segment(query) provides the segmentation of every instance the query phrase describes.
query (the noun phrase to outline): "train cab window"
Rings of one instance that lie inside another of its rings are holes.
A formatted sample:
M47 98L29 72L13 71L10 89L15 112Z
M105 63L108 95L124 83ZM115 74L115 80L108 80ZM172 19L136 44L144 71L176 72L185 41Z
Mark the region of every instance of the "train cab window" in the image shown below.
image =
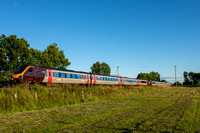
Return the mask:
M22 66L13 74L17 74L21 73L26 69L27 65L23 66Z
M31 68L30 67L29 72L33 72L33 69Z

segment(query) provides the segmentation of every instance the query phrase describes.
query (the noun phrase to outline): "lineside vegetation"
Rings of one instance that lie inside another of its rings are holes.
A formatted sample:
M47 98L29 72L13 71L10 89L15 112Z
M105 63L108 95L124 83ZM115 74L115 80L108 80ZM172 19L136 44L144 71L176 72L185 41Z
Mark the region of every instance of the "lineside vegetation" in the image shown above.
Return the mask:
M168 88L171 88L169 87L160 87L138 86L139 87L131 86L97 86L88 87L80 86L75 87L69 86L58 86L50 88L46 88L46 87L35 84L32 88L32 90L29 90L28 87L22 86L16 86L12 88L1 88L0 91L0 113L22 112L23 111L38 110L47 108L58 107L67 105L78 104L88 102L101 100L108 99L131 96L141 94Z

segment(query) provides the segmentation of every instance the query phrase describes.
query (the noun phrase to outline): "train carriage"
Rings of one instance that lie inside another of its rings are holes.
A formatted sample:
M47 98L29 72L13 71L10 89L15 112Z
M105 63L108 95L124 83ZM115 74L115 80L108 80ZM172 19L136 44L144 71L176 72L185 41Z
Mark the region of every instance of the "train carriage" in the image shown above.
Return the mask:
M92 84L97 85L119 85L120 83L120 78L116 76L112 76L102 75L96 74L92 74Z
M81 72L72 71L68 70L63 70L51 69L46 70L48 71L48 76L47 74L46 79L42 82L44 83L48 83L46 82L50 83L63 84L90 84L90 77L89 73Z
M142 86L148 86L148 80L146 80L138 79L137 81L137 85Z
M123 85L137 85L138 79L132 78L122 78L123 80Z

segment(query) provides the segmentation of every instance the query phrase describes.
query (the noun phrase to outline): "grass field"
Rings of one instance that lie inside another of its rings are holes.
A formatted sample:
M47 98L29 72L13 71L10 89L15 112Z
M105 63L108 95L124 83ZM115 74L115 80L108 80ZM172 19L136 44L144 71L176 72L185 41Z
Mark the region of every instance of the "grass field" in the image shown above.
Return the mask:
M134 96L128 95L125 97L120 97L112 99L108 99L85 103L65 106L61 107L39 110L25 112L21 112L9 114L0 114L0 132L200 132L200 125L199 127L200 120L200 88L168 88L166 89L162 89L158 91L153 91L143 94L139 94Z

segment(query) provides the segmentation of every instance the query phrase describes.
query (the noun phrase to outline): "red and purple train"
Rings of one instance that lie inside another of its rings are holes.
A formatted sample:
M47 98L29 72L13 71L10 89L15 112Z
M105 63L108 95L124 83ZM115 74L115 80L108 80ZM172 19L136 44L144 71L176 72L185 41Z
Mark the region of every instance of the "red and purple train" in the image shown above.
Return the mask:
M25 65L26 66L21 66L12 76L12 82L14 83L27 84L38 83L48 85L60 84L67 85L71 84L75 85L127 85L146 86L157 86L164 85L162 86L171 85L168 83L155 81L151 81L138 79L125 77L111 76L96 74L84 72L68 70L53 69L53 68L35 66Z

